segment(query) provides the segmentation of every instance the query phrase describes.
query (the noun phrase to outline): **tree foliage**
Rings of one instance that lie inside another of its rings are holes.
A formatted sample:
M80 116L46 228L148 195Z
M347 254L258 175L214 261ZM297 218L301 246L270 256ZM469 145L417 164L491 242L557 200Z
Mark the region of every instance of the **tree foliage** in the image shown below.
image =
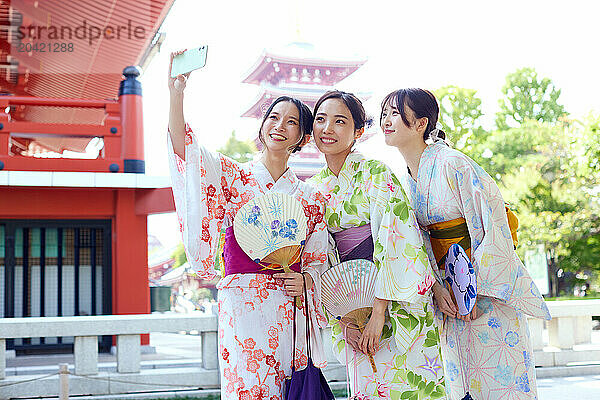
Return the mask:
M234 130L225 145L222 148L218 149L219 152L226 155L239 162L246 162L252 160L253 156L256 151L256 147L252 141L242 141L237 139Z
M520 220L520 242L526 246L542 243L553 250L556 257L571 257L571 245L597 231L600 226L598 219L598 206L592 194L598 186L598 174L589 170L585 156L586 149L582 140L583 132L582 127L577 124L563 125L550 125L537 122L531 122L519 128L513 128L506 131L497 131L492 134L486 144L493 154L485 168L497 177L505 199L517 207Z
M584 134L584 138L586 150L586 155L589 169L593 171L600 170L600 115L589 114L584 122L585 126Z
M503 97L499 100L500 110L496 116L496 124L499 129L506 129L510 127L517 127L524 123L529 119L542 122L553 123L557 121L566 114L565 108L559 102L561 90L555 87L551 79L538 77L537 72L532 68L523 68L507 75L505 84L502 89L502 93Z
M437 91L440 101L441 122L458 148L475 160L497 181L504 197L516 210L519 220L519 252L522 257L526 249L543 243L551 260L551 272L555 276L558 269L575 272L588 271L600 272L600 140L600 115L590 115L583 121L567 120L565 108L558 103L560 91L549 78L540 78L532 68L524 68L508 75L502 93L501 110L497 115L497 129L487 133L480 125L480 102L473 90L445 86Z
M173 259L174 258L175 262L173 267L175 268L180 266L186 263L187 262L187 258L185 252L183 243L180 243L176 248L172 255Z
M445 86L435 91L440 107L440 116L439 120L444 130L448 135L448 139L454 144L456 148L464 152L475 159L478 158L478 146L485 137L485 132L481 125L481 118L483 114L481 108L482 101L476 94L476 90L463 88L451 86Z

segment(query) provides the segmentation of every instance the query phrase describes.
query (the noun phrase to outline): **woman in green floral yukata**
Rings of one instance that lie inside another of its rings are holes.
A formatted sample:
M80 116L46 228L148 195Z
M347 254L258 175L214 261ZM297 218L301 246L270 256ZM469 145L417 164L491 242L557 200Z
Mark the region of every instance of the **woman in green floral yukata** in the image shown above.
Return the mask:
M399 181L386 165L379 161L368 159L353 149L355 142L364 132L366 121L365 111L360 100L352 94L339 91L331 91L324 94L315 105L314 137L317 147L325 155L327 166L308 181L329 197L325 217L331 237L330 264L353 259L370 259L379 268L372 314L362 333L355 327L332 320L334 353L341 363L348 365L353 397L360 399L445 399L444 379L437 324L434 315L430 288L434 282L433 275L413 211ZM373 372L367 354L373 355L377 372Z

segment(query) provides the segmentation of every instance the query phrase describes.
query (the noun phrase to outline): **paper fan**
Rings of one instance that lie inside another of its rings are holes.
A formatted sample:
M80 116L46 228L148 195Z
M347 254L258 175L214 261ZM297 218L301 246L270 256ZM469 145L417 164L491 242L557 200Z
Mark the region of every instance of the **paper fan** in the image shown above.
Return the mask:
M477 289L476 274L471 262L463 248L458 244L452 244L448 251L445 263L445 279L450 289L453 299L459 310L459 315L466 315L470 313L475 305L475 300L477 296Z
M240 246L249 257L256 262L263 262L281 265L289 273L289 265L299 261L306 238L308 220L304 213L302 205L296 198L280 193L270 193L250 200L238 211L234 219L234 231L235 237Z
M373 262L362 259L357 259L341 263L327 270L321 277L321 299L327 311L337 319L347 323L355 323L362 332L369 318L375 298L375 288L378 269ZM369 356L373 372L377 372L372 356Z

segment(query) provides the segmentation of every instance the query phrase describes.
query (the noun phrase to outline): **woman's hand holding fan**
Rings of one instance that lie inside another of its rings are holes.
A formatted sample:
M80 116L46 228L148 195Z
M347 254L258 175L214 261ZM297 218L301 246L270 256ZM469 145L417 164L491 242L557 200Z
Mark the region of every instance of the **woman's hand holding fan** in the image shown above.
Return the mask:
M456 318L458 310L455 305L455 301L450 293L448 289L443 286L436 281L432 287L432 290L436 304L442 313L453 318Z
M295 272L291 272L287 273L277 273L272 276L275 278L284 280L284 289L288 295L293 297L297 297L302 295L303 291L304 279L307 285L306 290L310 290L313 285L312 277L308 273L304 274Z
M359 342L362 336L362 333L357 325L351 322L347 323L342 323L340 320L340 325L342 325L342 332L344 336L344 339L355 351L362 352Z
M385 322L385 312L389 303L385 300L374 298L374 305L369 319L363 331L360 341L360 346L363 353L368 354L373 354L378 351L380 339Z
M476 273L468 256L462 247L458 244L452 244L449 249L446 257L445 266L445 281L449 288L452 299L458 310L456 318L461 319L466 322L476 319L478 316L478 309L476 305L477 299L477 278ZM466 392L462 400L474 400L467 389L469 388L470 376L465 376L465 370L461 367L461 375L463 387L467 388ZM461 336L455 328L455 339L458 344L457 348L460 362L461 365L465 365L462 359L462 354L460 342ZM467 364L469 361L470 330L466 330L466 334L468 343L466 347L467 353Z

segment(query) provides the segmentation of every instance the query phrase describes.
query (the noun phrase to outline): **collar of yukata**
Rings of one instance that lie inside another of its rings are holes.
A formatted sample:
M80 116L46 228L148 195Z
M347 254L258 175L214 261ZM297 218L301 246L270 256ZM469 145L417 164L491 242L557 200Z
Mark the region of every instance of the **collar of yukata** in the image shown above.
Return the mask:
M351 151L353 152L349 153L345 161L345 165L347 163L365 160L365 157L360 152L356 151Z
M262 186L270 190L276 185L281 190L293 191L298 180L296 174L288 167L281 177L276 181L274 181L270 173L264 164L259 160L252 162L252 167L255 177Z
M365 158L360 152L356 151L352 151L352 152L348 154L340 171L339 176L343 175L348 168L350 168L350 163L355 162L359 162L365 160ZM329 176L336 177L326 165L323 170L324 174L323 178Z

